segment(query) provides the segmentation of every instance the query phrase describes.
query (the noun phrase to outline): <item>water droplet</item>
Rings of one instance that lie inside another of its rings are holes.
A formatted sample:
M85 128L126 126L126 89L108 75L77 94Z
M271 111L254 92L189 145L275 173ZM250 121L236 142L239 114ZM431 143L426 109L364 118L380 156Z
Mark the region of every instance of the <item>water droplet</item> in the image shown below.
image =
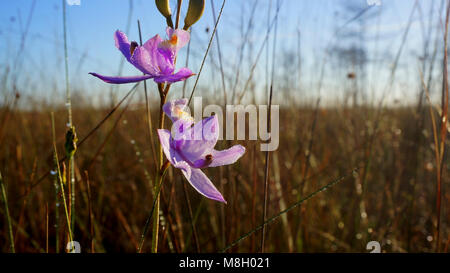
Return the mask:
M426 238L428 242L432 242L433 241L433 237L430 235L428 236L426 237L428 238Z
M51 170L50 173L52 175L56 175L57 172L55 170Z
M70 128L71 126L69 121L68 123L67 121L66 126Z
M134 145L135 144L135 140L133 138L130 142L132 142L130 143Z

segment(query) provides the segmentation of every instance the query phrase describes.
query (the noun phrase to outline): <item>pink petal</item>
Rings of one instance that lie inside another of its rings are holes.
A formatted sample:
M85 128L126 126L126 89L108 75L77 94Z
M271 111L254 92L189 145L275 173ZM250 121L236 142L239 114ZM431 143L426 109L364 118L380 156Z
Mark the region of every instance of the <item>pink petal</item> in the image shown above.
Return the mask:
M105 76L95 73L88 73L102 80L107 83L120 84L131 83L149 79L153 77L152 75L129 76L128 77L110 76Z
M199 193L208 198L214 200L225 203L227 203L220 192L217 189L207 176L199 169L192 168L190 174L187 172L183 170L182 171L184 175L188 181Z
M174 82L186 80L188 78L194 75L195 75L190 69L186 68L181 68L178 72L174 74L166 75L155 77L155 82L160 83L167 82L174 83Z
M115 46L119 49L126 58L129 62L131 57L130 48L130 43L126 35L122 32L118 30L117 30L114 35L115 42Z
M213 167L232 164L236 162L245 152L246 148L240 145L235 145L230 148L222 151L215 150L211 153L212 157L212 162L207 166L209 167Z

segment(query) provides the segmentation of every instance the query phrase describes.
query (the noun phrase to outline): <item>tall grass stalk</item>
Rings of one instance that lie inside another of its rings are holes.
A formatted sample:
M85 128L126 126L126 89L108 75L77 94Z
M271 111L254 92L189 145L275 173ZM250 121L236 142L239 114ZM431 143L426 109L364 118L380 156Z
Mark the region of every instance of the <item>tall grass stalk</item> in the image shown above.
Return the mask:
M2 176L0 171L0 186L2 193L2 198L4 202L6 218L7 223L8 227L8 234L10 242L10 249L12 253L15 253L15 246L13 233L12 228L11 219L10 217L6 190Z
M204 66L205 61L207 57L213 40L219 23L221 18L224 6L225 6L226 0L223 0L221 8L219 14L215 23L213 31L207 47L207 49L202 60L202 62L197 76L195 81L194 86L191 92L190 99L189 97L188 105L190 105L190 103L193 97L195 91Z
M62 4L63 8L62 10L63 14L63 29L64 51L65 75L66 100L66 104L68 113L68 127L72 129L73 127L72 114L71 99L69 77L68 57L67 40L67 36L66 13L66 1L62 0ZM71 230L74 231L75 221L75 173L74 154L70 153L69 159L69 165L70 187L70 208L71 226Z
M155 208L153 212L153 222L152 245L152 253L157 253L158 249L159 220L160 208L160 197L159 193L161 189L163 178L161 172L163 165L163 155L162 146L163 145L159 144L158 155L158 171L156 172L156 176L154 188L154 194L156 202L155 204ZM169 90L171 85L167 84L164 88L163 84L158 84L159 89L160 93L160 99L159 120L159 124L158 128L163 130L164 126L164 115L163 106L165 103L167 98L167 94Z
M58 156L56 142L55 123L54 118L54 114L55 113L51 112L52 135L53 142L54 156L54 162L56 169L56 173L60 188L61 194L63 201L65 215L68 232L68 236L70 241L73 241L73 237L70 220L69 212L64 189L63 178L61 172Z
M60 236L60 215L59 211L60 205L60 196L59 198L60 193L60 189L59 185L58 178L55 174L54 176L53 181L54 182L55 194L55 242L55 252L59 254L60 244L59 240Z
M90 138L106 121L109 117L111 117L114 113L121 105L135 90L139 84L139 82L135 84L121 100L120 102L113 107L97 125L88 132L85 137L82 138L77 144L78 148L82 146L84 142ZM43 174L34 182L29 186L29 189L26 194L19 197L20 198L27 196L31 193L31 190L40 184L51 173L50 169ZM67 159L65 155L64 157L60 159L59 163L60 163Z
M147 88L147 81L144 80L144 93L145 97L146 113L148 132L149 130L150 144L151 150L153 157L155 163L157 159L157 158L155 150L153 134L153 130L151 114L149 103ZM141 29L140 20L137 21L138 26L138 30L140 42L141 47L143 43Z
M442 187L442 179L444 166L445 142L447 133L448 111L448 101L449 97L448 90L448 70L447 66L448 62L448 50L447 52L448 44L448 28L450 12L450 0L447 3L447 7L445 23L444 42L443 74L442 94L441 105L442 110L441 115L440 139L439 148L439 172L437 175L437 181L436 204L437 213L436 242L436 252L440 252L440 227L441 209Z
M229 245L220 251L224 252L233 247L245 239L261 229L265 226L271 223L277 219L284 214L297 207L306 201L310 199L319 193L324 191L328 189L338 183L349 177L354 173L358 171L358 169L354 169L351 173L334 180L298 201L292 205L264 221L263 223L250 231L244 234Z

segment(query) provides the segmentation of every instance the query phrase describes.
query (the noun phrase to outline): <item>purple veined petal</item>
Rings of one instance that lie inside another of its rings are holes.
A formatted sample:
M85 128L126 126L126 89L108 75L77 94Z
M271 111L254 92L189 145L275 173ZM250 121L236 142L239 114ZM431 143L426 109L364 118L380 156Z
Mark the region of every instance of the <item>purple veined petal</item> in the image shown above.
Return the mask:
M194 75L195 75L190 69L186 68L181 68L177 73L169 75L155 77L155 82L160 83L167 82L172 83L185 80L190 77Z
M185 174L190 176L191 172L191 168L189 164L183 160L181 156L176 150L171 147L170 142L170 131L163 129L159 129L157 130L160 142L163 149L163 151L166 157L173 166L180 169L187 173Z
M219 134L219 125L218 121L217 116L211 116L200 121L195 124L184 134L180 134L181 137L172 135L173 139L179 141L177 149L182 157L190 164L195 167L196 162L203 159L207 159L205 157L212 153L213 149L217 142Z
M119 49L126 58L129 62L131 57L130 46L131 43L130 43L126 35L122 32L118 30L117 30L114 35L115 42L115 46Z
M158 66L151 57L149 52L147 51L145 47L141 46L140 46L135 49L133 54L130 59L130 64L131 62L134 66L145 74L147 74L155 76L159 75L160 73Z
M208 167L215 167L219 166L232 164L234 163L245 153L246 149L241 145L235 145L230 148L225 150L220 151L216 150L213 150L211 154L212 156L211 163L206 166ZM199 162L197 164L203 164L206 162Z
M151 75L130 76L126 77L112 76L105 76L95 73L88 73L102 80L107 83L117 84L121 84L138 82L140 81L149 79L155 77Z
M150 60L155 67L156 67L156 71L153 73L160 75L166 75L171 74L173 73L175 68L173 59L168 58L162 54L161 53L158 49L159 44L163 42L163 39L157 34L146 42L144 43L143 47L145 48L149 55Z
M227 203L220 192L217 189L207 176L199 169L193 168L191 168L191 173L185 172L187 171L182 170L182 172L190 184L201 194L206 197L220 202Z

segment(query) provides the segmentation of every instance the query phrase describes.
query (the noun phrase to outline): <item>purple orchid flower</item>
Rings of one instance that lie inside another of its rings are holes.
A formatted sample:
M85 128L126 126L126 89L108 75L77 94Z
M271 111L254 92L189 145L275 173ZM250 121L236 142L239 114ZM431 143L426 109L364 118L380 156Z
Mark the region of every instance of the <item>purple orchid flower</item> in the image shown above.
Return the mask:
M164 41L158 34L140 46L134 41L130 42L125 34L117 29L114 36L116 47L121 51L128 61L141 71L145 75L124 77L105 76L94 73L88 73L108 83L119 84L136 82L153 78L155 82L160 83L167 82L171 83L184 80L194 75L190 69L186 68L182 68L176 73L174 73L175 67L175 59L180 48L186 45L190 38L189 32L179 29L174 30L168 26L166 31L169 39Z
M201 170L202 168L222 166L235 163L245 152L245 147L239 145L235 145L228 149L220 151L214 149L219 135L219 123L216 115L204 119L194 124L193 117L184 109L187 109L187 99L181 99L166 103L163 107L164 112L173 122L172 129L172 133L168 130L162 129L158 129L159 138L165 155L171 164L175 167L181 170L183 174L192 186L201 194L208 198L225 203L226 201L210 180Z

